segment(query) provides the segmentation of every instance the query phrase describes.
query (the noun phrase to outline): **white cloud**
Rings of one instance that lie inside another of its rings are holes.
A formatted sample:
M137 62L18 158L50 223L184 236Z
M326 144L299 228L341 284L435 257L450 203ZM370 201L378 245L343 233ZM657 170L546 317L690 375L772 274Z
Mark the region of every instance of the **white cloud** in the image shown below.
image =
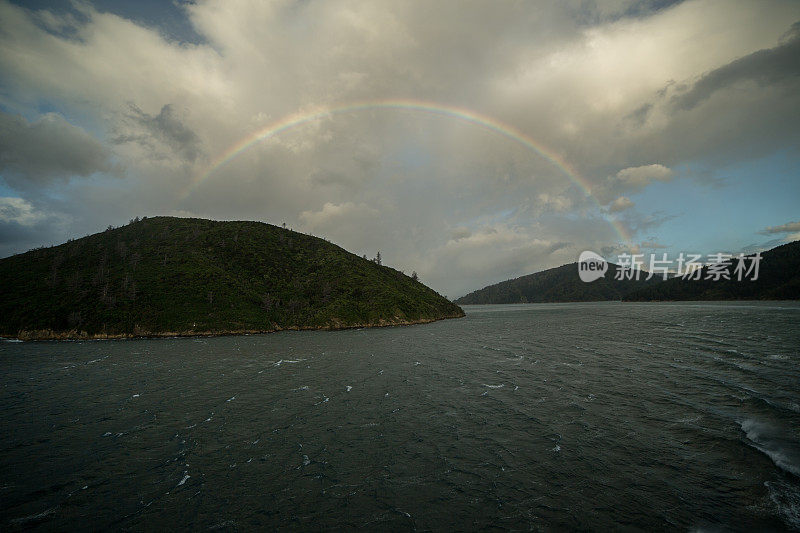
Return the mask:
M574 207L574 203L572 199L563 195L544 193L540 193L537 197L537 205L547 210L550 210L558 212L564 212L569 210Z
M626 186L633 188L642 188L654 181L660 181L664 182L668 181L672 178L673 174L672 170L660 164L652 164L642 166L625 168L619 171L616 176L617 180Z
M0 69L12 78L7 89L17 104L27 102L34 103L42 97L90 113L124 110L129 101L144 109L157 111L166 103L182 103L193 107L202 100L214 100L217 110L224 113L233 95L217 52L209 46L191 46L168 42L158 32L112 14L97 12L87 4L77 3L88 23L76 23L70 15L48 15L52 27L62 21L75 27L75 34L68 37L49 33L37 25L39 18L31 12L3 1L0 6L3 50L0 54Z
M303 211L299 217L305 229L311 232L319 231L323 232L336 231L344 225L350 226L354 224L358 224L367 223L371 220L375 219L379 214L378 210L364 204L358 204L351 202L346 202L341 204L337 204L326 202L320 211Z
M631 208L636 204L629 198L625 196L620 196L612 202L609 206L608 210L613 213L623 211L627 209Z
M776 226L769 226L758 232L764 235L769 235L784 234L782 238L784 242L792 242L800 239L800 221L790 222Z
M36 210L32 204L22 198L16 197L0 197L0 222L13 222L23 226L31 226L46 219L47 215Z
M619 170L614 176L610 176L603 182L593 189L593 193L603 204L612 203L609 208L612 212L626 209L634 204L627 205L630 199L621 193L633 193L639 191L654 182L669 182L673 177L673 171L661 164L651 164L634 167L630 167ZM628 201L622 200L623 197Z
M483 284L499 281L538 269L549 260L562 261L566 262L570 256L566 253L570 243L538 238L523 228L509 226L505 224L494 224L473 232L467 236L454 236L438 249L433 250L431 262L423 267L426 279L436 279L442 276L482 280ZM451 287L464 292L480 287L463 283L463 280L456 279ZM456 297L462 294L451 294Z
M769 226L760 232L767 235L772 234L800 232L800 220L795 222L789 222L781 225L775 226Z

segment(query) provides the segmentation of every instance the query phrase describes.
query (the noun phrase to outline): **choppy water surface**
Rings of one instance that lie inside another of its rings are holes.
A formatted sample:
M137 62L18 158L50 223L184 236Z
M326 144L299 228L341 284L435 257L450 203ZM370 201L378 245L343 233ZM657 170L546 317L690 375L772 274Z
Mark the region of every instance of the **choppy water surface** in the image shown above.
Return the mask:
M383 530L504 528L511 529L780 529L800 528L800 304L599 304L466 307L467 318L411 327L333 332L287 332L262 336L61 343L0 343L0 449L0 529L93 527L137 530L167 527L209 529L356 527Z

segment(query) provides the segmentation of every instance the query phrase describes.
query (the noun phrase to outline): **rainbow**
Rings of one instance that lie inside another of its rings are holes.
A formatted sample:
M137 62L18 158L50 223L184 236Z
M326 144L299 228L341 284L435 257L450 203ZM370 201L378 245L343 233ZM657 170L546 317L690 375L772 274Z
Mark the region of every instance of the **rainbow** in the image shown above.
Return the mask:
M405 110L426 113L455 119L478 126L513 140L544 158L556 167L601 209L601 205L592 193L590 184L563 158L511 125L502 122L492 117L463 108L425 101L408 99L382 99L355 102L309 111L300 111L285 116L246 136L231 146L210 163L207 169L192 180L181 196L184 200L201 184L207 180L221 167L257 143L293 128L322 119L342 114L379 109ZM630 243L631 239L624 227L615 218L606 218L624 243Z

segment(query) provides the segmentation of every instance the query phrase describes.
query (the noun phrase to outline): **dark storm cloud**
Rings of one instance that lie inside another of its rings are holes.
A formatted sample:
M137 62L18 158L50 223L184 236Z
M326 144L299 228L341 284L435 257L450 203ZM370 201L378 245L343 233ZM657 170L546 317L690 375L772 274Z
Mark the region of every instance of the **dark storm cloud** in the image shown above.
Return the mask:
M618 2L610 2L606 0L584 0L578 4L575 15L576 19L587 25L593 25L606 23L625 18L637 18L650 16L657 12L683 2L685 0L629 0Z
M644 125L650 112L653 108L653 103L648 103L641 106L626 116L626 120L627 119L632 122L635 126L640 127Z
M670 102L678 109L690 110L709 98L717 91L744 81L751 81L763 86L778 84L788 80L793 80L800 75L800 23L794 23L788 39L776 47L757 51L704 74L687 92L674 96Z
M21 243L41 241L42 238L47 236L49 228L45 225L28 226L15 221L10 221L0 220L0 248L4 248L10 245L18 245Z
M0 111L0 171L12 187L46 183L58 179L67 179L73 176L89 176L98 172L109 172L113 170L110 151L100 142L84 130L67 122L61 115L49 113L32 122L28 122L25 118Z
M172 104L165 104L157 115L152 115L142 111L137 105L129 104L130 112L128 116L139 126L143 129L145 133L129 133L119 135L112 140L118 144L130 142L136 142L148 148L158 152L159 146L166 144L174 153L186 161L193 162L202 154L199 138L196 133L184 124Z
M546 248L546 254L551 254L558 251L569 247L574 244L570 242L554 242Z

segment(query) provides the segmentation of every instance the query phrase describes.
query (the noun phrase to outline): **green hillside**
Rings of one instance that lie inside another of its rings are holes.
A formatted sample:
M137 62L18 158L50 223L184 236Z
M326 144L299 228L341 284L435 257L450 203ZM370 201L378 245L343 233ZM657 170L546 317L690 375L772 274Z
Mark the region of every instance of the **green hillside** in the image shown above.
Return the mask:
M335 328L406 324L463 316L462 309L419 282L394 269L363 259L325 240L259 222L222 222L198 219L154 217L56 246L0 259L0 335L27 338L53 338L257 332L291 328Z
M647 272L642 272L641 280L615 280L618 265L611 263L605 277L589 283L582 282L578 275L577 263L573 263L488 286L455 300L459 305L478 304L493 304L619 300L642 301L671 300L679 301L706 300L779 300L800 299L800 241L795 241L762 253L758 279L752 282L747 276L741 281L735 280L732 264L729 271L730 280L705 280L709 269L703 268L700 280L691 280L674 277L664 281L659 275L646 281Z
M692 280L675 278L636 291L626 295L625 299L635 301L672 300L749 300L757 299L777 300L800 299L800 241L795 241L772 249L763 253L760 263L758 279L753 281L746 277L740 281L736 280L731 267L729 275L735 279L714 281L705 279L709 269L704 268L700 280Z
M476 304L497 304L592 301L619 300L625 295L641 287L645 287L660 282L662 278L656 277L646 281L647 273L642 271L641 280L615 280L618 265L611 263L604 277L586 284L579 279L577 263L573 263L498 283L473 292L455 300L459 305Z

